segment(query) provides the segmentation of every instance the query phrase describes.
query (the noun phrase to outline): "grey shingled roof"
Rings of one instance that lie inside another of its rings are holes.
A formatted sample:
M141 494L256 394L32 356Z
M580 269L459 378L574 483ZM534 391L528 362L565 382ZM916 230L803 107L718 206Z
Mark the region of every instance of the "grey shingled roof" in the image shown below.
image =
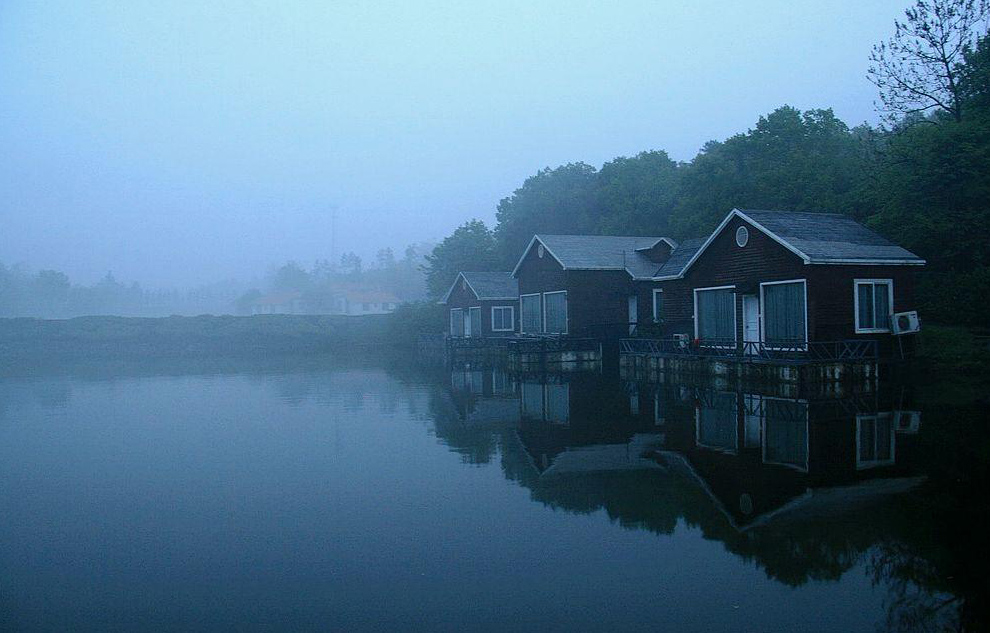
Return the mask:
M705 238L692 238L684 240L678 244L677 248L672 252L669 258L656 273L654 277L674 277L680 275L686 265L699 249L705 241Z
M847 216L829 213L789 212L741 209L737 210L804 255L813 263L840 263L850 260L863 260L896 263L925 263L922 259L905 249L891 242Z
M481 300L507 299L514 299L518 297L518 284L511 272L497 271L499 272L460 272Z
M539 240L565 269L590 270L627 270L636 277L650 277L659 266L652 262L636 249L649 249L664 237L601 236L577 235L536 235L534 239Z

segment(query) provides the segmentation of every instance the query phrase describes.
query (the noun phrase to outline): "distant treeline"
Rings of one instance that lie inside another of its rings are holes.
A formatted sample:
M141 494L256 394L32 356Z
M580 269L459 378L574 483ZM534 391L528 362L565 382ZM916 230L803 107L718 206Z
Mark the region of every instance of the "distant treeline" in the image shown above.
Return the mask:
M731 208L834 212L850 215L929 261L922 279L920 308L928 318L949 324L990 325L990 312L983 303L990 294L990 40L986 33L986 4L941 0L916 5L894 38L875 49L869 78L878 86L889 125L848 127L828 109L800 111L787 105L759 118L754 128L721 141L709 141L691 162L675 162L659 149L612 160L598 169L581 161L539 171L498 204L494 229L475 219L464 224L441 242L428 258L427 284L432 297L442 297L459 270L510 270L535 233L651 235L681 238L705 236ZM922 59L909 69L911 51L937 46L944 40L949 74ZM912 41L903 40L905 33L919 33Z
M64 272L53 270L32 271L21 265L6 265L0 261L0 317L74 318L79 316L108 315L143 317L210 314L251 314L252 302L266 293L296 291L307 297L319 297L342 285L384 291L392 294L402 301L422 300L425 296L424 255L433 248L433 244L415 244L407 247L400 259L388 248L378 250L375 262L365 265L356 253L345 253L338 264L319 259L308 269L293 261L272 268L262 283L256 285L230 280L186 290L148 290L135 282L121 283L110 273L97 283L88 286L72 282Z

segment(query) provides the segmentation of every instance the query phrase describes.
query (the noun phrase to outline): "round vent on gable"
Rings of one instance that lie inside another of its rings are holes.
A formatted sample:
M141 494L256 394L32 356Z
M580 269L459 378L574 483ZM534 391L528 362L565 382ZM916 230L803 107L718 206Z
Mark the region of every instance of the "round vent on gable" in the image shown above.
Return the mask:
M543 245L539 244L537 249L538 255L539 258L543 258L545 253L545 249Z
M737 230L735 235L735 239L737 246L741 247L745 247L748 242L748 229L744 226L740 226Z

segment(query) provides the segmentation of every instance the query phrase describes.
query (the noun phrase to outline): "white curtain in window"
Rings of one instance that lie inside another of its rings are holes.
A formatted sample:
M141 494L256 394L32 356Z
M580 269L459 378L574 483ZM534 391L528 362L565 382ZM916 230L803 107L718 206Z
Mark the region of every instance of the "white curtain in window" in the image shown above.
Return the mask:
M805 316L806 312L805 299L805 290L803 281L791 283L767 285L763 286L764 309L764 323L765 339L767 343L782 346L803 345L806 341Z
M544 296L544 301L546 313L545 317L546 325L545 331L548 333L566 333L567 329L567 310L566 293L560 292L546 293Z
M464 330L464 323L461 309L450 309L450 335L457 337L463 336Z
M718 289L716 290L705 290L696 292L697 302L698 337L704 341L727 343L731 344L735 338L735 294L733 289Z
M540 302L540 295L528 295L520 297L522 314L521 319L521 330L523 333L534 334L539 333L542 328L542 318Z
M469 309L470 327L471 336L477 337L482 335L481 322L481 311L480 307L473 307Z

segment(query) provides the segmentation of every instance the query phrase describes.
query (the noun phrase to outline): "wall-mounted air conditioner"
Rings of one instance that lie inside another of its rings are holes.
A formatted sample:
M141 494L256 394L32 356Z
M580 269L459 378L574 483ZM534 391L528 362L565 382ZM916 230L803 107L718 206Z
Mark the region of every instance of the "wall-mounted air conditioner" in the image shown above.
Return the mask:
M921 414L919 411L902 410L896 410L892 412L893 414L894 430L899 433L916 434L920 428Z
M690 340L690 336L687 334L674 334L673 337L676 347L681 348L687 348L689 344Z
M917 311L894 313L891 320L891 330L894 335L899 335L919 332L921 325Z

